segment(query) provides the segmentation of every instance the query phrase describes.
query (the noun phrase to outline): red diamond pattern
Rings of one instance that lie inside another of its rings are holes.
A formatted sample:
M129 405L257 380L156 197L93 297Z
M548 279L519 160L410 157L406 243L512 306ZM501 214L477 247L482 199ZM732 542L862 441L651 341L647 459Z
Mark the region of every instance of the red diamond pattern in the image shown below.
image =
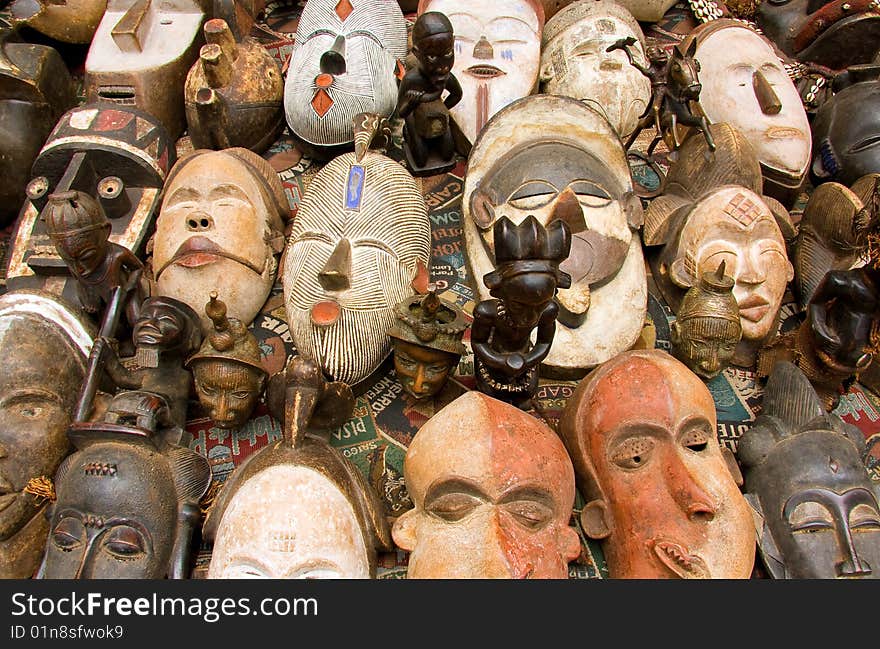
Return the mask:
M340 20L345 21L350 15L354 9L350 1L351 0L339 0L335 8L336 13L340 19Z
M319 117L323 117L329 110L333 104L333 100L323 88L319 88L316 92L311 102L313 108Z

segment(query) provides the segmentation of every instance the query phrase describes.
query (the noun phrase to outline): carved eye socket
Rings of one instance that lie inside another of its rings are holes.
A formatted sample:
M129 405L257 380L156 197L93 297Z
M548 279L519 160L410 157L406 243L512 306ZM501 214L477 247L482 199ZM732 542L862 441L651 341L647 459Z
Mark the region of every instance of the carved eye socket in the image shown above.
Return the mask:
M792 532L797 533L813 533L834 530L834 522L830 513L825 507L818 503L813 501L807 501L801 503L796 506L789 516L789 522Z
M695 452L704 452L708 447L709 437L707 432L701 429L697 428L688 431L681 437L681 445Z
M250 392L242 390L243 391L236 391L232 393L232 395L235 399L239 400L243 400L247 399L250 395Z
M206 395L212 396L216 394L216 389L209 385L200 383L198 387L200 391Z
M106 534L103 543L104 547L113 555L119 558L129 559L134 558L146 552L144 539L140 532L129 526L125 525L121 525L113 528Z
M524 183L509 197L508 203L516 209L536 209L548 204L558 195L558 189L548 182L541 180L532 180Z
M620 467L626 469L638 469L647 464L655 445L654 439L646 436L640 437L631 437L624 440L616 446L611 457L612 461Z
M553 513L551 509L545 505L536 501L524 500L504 504L504 509L511 513L516 521L524 527L531 530L537 530L546 526L553 519Z
M455 522L464 518L470 514L479 506L480 502L478 499L470 495L461 493L451 493L438 497L425 509L430 513L448 522Z
M880 135L873 135L858 142L850 148L849 153L858 153L876 146L880 145Z
M65 552L69 552L84 544L86 536L86 532L81 520L73 517L64 517L58 524L53 531L52 536L52 540L58 548Z
M865 504L858 504L850 513L850 526L855 531L876 531L880 530L880 516L875 508Z

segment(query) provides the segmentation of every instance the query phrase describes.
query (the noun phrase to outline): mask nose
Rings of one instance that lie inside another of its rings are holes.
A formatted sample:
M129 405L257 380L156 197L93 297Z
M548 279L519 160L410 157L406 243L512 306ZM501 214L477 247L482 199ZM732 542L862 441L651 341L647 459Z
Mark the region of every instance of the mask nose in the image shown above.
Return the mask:
M760 70L756 70L753 75L753 87L756 98L763 113L769 115L777 115L782 109L781 103L772 86Z
M718 359L716 354L713 353L710 357L702 361L701 361L700 365L703 370L707 372L717 372L720 368L720 363Z
M187 229L192 232L201 232L211 230L214 228L213 218L209 215L203 212L193 212L188 217L186 223Z
M513 579L526 577L528 574L517 574L516 559L513 555L512 550L515 545L505 527L502 514L495 505L490 505L491 509L486 521L485 540L485 554L483 558L486 577L496 579ZM522 572L528 573L528 569Z
M691 522L709 522L713 520L717 512L717 507L714 503L714 499L697 483L689 469L679 457L673 456L669 461L665 471L666 482L672 497Z
M351 264L351 243L346 239L340 239L318 276L319 282L325 291L341 291L350 288Z
M330 49L323 53L320 60L320 69L322 73L334 75L340 75L346 73L345 46L345 35L338 35Z
M223 390L219 394L214 410L213 417L215 421L223 422L228 419L229 411L229 401L228 396Z
M473 52L473 57L477 59L482 59L486 60L494 58L494 51L491 44L484 35L483 35L475 45Z
M847 578L860 577L864 577L872 574L872 570L870 564L866 561L860 559L857 555L853 554L853 556L837 564L836 568L838 576Z

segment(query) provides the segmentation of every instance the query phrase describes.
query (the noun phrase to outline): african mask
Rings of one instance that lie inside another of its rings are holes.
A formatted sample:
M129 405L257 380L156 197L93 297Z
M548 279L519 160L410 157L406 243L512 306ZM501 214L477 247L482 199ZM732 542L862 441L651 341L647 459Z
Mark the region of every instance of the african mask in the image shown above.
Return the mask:
M48 46L9 42L10 31L0 29L0 126L0 149L4 152L0 160L0 176L5 180L0 188L0 225L6 225L15 215L25 197L24 189L30 177L30 169L39 151L61 114L76 103L73 91L73 84L66 66L57 51Z
M687 291L678 310L676 321L671 324L671 342L673 355L688 366L692 371L703 379L710 380L719 374L731 361L742 334L738 304L733 294L734 280L725 274L725 261L721 261L716 272L707 272L702 275L699 283Z
M760 195L762 184L754 151L742 134L727 124L713 124L710 128L717 149L710 157L706 140L697 133L684 142L666 180L663 194L652 201L645 215L644 237L646 245L666 244L659 255L651 258L659 265L654 275L660 289L673 311L677 311L685 291L695 285L705 272L714 272L723 260L727 273L735 282L733 293L738 304L742 329L742 339L732 362L746 367L753 364L757 347L775 332L778 314L788 281L793 278L793 267L788 260L782 226L788 236L794 236L787 211L776 200Z
M463 97L451 112L464 135L473 143L491 117L513 101L532 94L538 86L541 39L545 18L542 4L536 0L507 0L489 3L478 3L459 0L420 0L419 14L436 11L445 14L453 25L455 37L455 60L453 72L463 88Z
M482 278L494 299L480 301L474 309L474 323L471 340L474 356L474 370L477 389L493 397L524 408L529 404L537 389L539 363L548 355L554 338L559 307L553 300L559 288L565 289L571 286L571 276L559 270L560 263L568 257L571 245L571 234L565 222L551 217L549 226L545 228L531 215L516 226L504 216L493 227L496 268Z
M811 194L798 227L798 236L793 254L795 274L794 286L801 308L806 308L817 286L829 270L845 270L851 268L862 255L867 252L869 239L880 223L880 174L869 174L856 181L850 188L835 182L821 183Z
M136 107L155 116L165 127L175 141L186 128L184 109L184 84L188 71L196 61L202 41L201 28L205 15L198 0L110 0L92 41L86 61L84 84L88 102L104 101Z
M553 345L542 367L570 379L633 345L642 329L648 299L642 245L633 232L642 222L641 202L633 193L630 173L620 139L605 119L592 108L571 98L540 94L520 100L503 109L489 122L471 152L462 198L463 222L467 261L479 300L488 299L490 290L477 281L495 268L493 225L503 215L518 225L530 214L546 227L553 217L566 221L571 233L571 253L560 269L571 276L571 287L558 292L559 315Z
M387 332L392 339L396 375L404 390L417 399L422 399L434 396L443 388L449 375L455 368L466 350L461 341L468 327L468 323L463 311L456 305L438 297L433 289L427 296L416 295L401 302L395 309L395 325Z
M247 149L235 148L214 152L199 150L179 161L170 174L156 226L152 262L154 276L159 294L175 297L201 313L213 290L222 295L232 317L248 325L264 305L276 277L277 263L275 256L283 247L284 220L289 217L289 206L278 176L266 161ZM206 331L212 326L205 315L201 320Z
M872 65L854 66L846 73L850 84L843 88L818 109L812 124L814 158L811 170L814 183L832 180L849 185L864 175L880 172L880 61Z
M122 246L138 256L143 254L152 228L161 190L169 169L175 160L175 150L165 129L151 115L129 108L110 105L85 104L69 111L62 116L34 162L31 179L26 188L27 199L22 208L11 245L7 283L12 288L33 288L70 275L67 263L59 254L49 231L48 196L74 191L86 194L100 204L95 223L101 220L100 211L110 224L109 242ZM78 297L75 290L69 290L72 301Z
M26 578L32 576L39 564L48 530L43 511L47 494L33 487L52 478L69 448L66 433L83 381L94 329L79 319L74 310L51 295L27 291L14 291L0 296L0 351L4 359L4 369L0 376L0 514L0 578Z
M557 435L544 423L510 405L478 392L468 392L437 412L417 433L407 451L404 467L406 485L415 507L396 519L392 531L395 544L410 552L407 575L408 579L448 578L567 579L567 564L580 554L580 541L574 529L567 526L574 501L574 475L570 461Z
M403 62L407 54L407 26L399 5L393 0L363 0L353 3L346 0L308 0L301 14L284 89L284 105L287 122L293 134L302 142L309 153L324 158L349 150L354 139L353 118L360 113L372 113L387 117L393 112L397 102L397 77L403 73Z
M430 226L423 197L413 177L400 164L371 150L336 157L314 177L304 195L289 237L283 278L285 302L291 336L299 352L318 363L330 377L353 385L369 376L391 351L391 342L386 333L395 321L394 308L401 302L414 294L413 280L424 280L426 285L430 242Z
M108 410L106 421L72 425L69 435L77 450L63 462L56 475L56 499L51 508L49 537L40 576L47 579L138 579L185 578L189 576L192 535L200 519L198 501L207 491L211 478L210 468L206 459L188 448L164 444L150 425L163 418L157 412L165 407L161 400L147 392L118 394Z
M68 43L87 44L91 42L108 4L107 0L15 0L11 6L12 18L15 23L23 23L45 35L56 40Z
M625 52L618 50L607 52L607 48L620 39L631 37L637 40L631 51L637 62L644 66L648 65L644 47L644 36L637 22L627 10L611 0L582 0L568 6L547 23L544 29L541 60L541 79L543 92L571 97L585 102L603 115L622 138L629 136L651 101L651 81L635 67L629 64Z
M843 69L855 64L869 63L880 49L880 16L877 12L877 5L870 0L842 3L825 0L772 0L758 3L755 20L765 35L776 44L787 55L801 61L815 63L831 69Z
M205 338L199 351L188 359L187 364L193 372L196 393L200 402L208 411L216 426L225 429L238 429L247 422L264 388L267 374L260 362L261 356L258 342L240 320L226 317L226 304L217 298L217 292L212 292L210 300L204 310L213 323L213 331Z
M763 529L759 535L759 551L771 575L776 578L877 578L880 570L880 511L876 486L870 481L861 457L865 443L861 431L832 414L825 413L807 378L791 363L784 362L776 365L766 386L762 412L750 430L743 434L738 446L738 457L745 471L746 493L750 503L763 518Z
M726 18L705 23L693 31L687 38L697 40L696 57L701 66L700 78L702 83L700 103L709 122L726 122L740 131L752 144L758 156L765 181L765 191L785 202L792 202L805 179L811 157L810 127L799 94L768 41L742 23Z
M748 578L752 571L755 552L754 526L747 503L737 487L739 472L732 454L718 446L715 407L709 390L687 367L661 350L624 352L596 370L578 385L563 413L559 428L575 467L579 488L586 501L580 520L588 537L603 540L603 551L611 578Z
M325 382L318 366L297 355L285 369L285 413L282 439L252 455L233 474L209 512L205 525L205 537L214 542L208 579L251 578L374 578L376 573L376 551L392 549L390 534L379 500L357 468L321 436L305 435L317 410L341 407L330 396L339 392ZM348 388L349 406L354 403ZM339 418L341 424L351 411Z
M260 153L266 150L284 128L282 105L283 93L283 79L279 65L260 43L252 39L241 39L237 42L225 20L213 19L205 22L204 31L207 44L201 47L199 59L190 70L186 78L184 93L187 131L195 148L223 149L234 147L244 147Z

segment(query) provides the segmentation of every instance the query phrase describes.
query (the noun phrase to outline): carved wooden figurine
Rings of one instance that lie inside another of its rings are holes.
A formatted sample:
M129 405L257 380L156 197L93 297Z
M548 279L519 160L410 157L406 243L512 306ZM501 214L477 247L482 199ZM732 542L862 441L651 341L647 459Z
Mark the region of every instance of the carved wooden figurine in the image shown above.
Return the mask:
M496 267L492 228L502 214L519 224L530 214L547 227L555 217L566 222L571 232L571 253L559 268L573 277L571 287L557 292L559 315L553 344L541 371L565 379L580 378L590 369L632 346L642 333L647 305L647 286L644 256L637 232L642 223L642 204L633 191L632 177L620 139L604 116L589 106L572 98L544 94L527 97L504 108L492 118L470 153L462 198L462 214L466 261L478 299L489 299L489 290L478 280Z
M739 309L733 292L734 280L725 274L726 261L721 261L716 271L704 273L699 283L688 290L683 299L671 328L672 354L696 374L705 380L710 380L719 374L731 361L742 335Z
M558 436L544 423L510 405L477 392L468 392L437 412L418 432L407 450L404 466L406 485L415 507L396 519L392 532L396 545L410 552L407 577L413 579L495 578L500 579L567 579L567 564L580 554L581 547L577 532L568 525L575 496L573 467Z
M754 147L762 168L765 192L787 205L792 204L805 180L811 157L810 128L800 96L768 40L741 22L730 19L718 19L701 25L691 32L681 46L690 51L692 41L697 42L695 57L701 65L700 79L702 83L700 105L708 120L713 123L727 122L742 133Z
M110 105L86 104L68 111L61 117L34 163L31 179L26 188L28 198L23 205L11 246L7 282L10 288L32 288L44 286L53 277L70 275L67 264L60 256L48 232L48 195L74 191L87 194L99 202L110 224L109 241L123 246L139 257L143 255L155 222L154 216L168 171L175 161L175 149L165 129L151 115L126 107ZM71 285L70 296L75 300L76 292Z
M371 113L386 117L391 116L397 102L397 81L404 73L403 62L407 55L407 24L396 0L308 0L303 8L285 82L284 105L287 122L300 147L313 157L328 159L350 150L354 139L353 120L359 113Z
M141 307L139 318L133 327L133 340L136 350L135 356L136 368L130 369L131 362L123 365L109 339L102 337L96 339L93 353L102 359L101 367L119 389L147 391L159 395L167 401L168 419L162 422L168 429L166 436L171 443L178 443L185 424L187 403L193 384L192 374L183 366L187 357L198 349L202 338L199 317L189 306L173 298L162 296L155 296L147 299Z
M632 56L642 67L647 64L643 32L634 17L624 8L610 0L581 0L566 7L546 24L543 35L540 78L543 92L571 97L582 101L596 108L607 118L616 132L625 139L634 131L640 116L648 109L651 98L651 82L635 67L628 63L627 56ZM631 49L626 52L614 50L608 51L608 47L618 41L631 37Z
M651 104L640 117L638 124L630 135L625 145L625 149L629 149L643 129L651 125L657 128L658 139L668 133L669 147L674 150L680 147L682 139L678 131L678 125L696 127L706 139L710 151L714 151L716 147L711 135L706 118L702 113L696 115L693 110L693 104L699 104L702 87L699 76L700 64L694 57L697 45L693 40L685 51L679 46L674 47L663 72L659 73L653 67L642 64L629 49L637 43L635 37L629 36L610 45L606 50L624 49L631 64L651 81L652 95ZM657 142L655 138L648 150L649 156Z
M43 45L9 42L11 31L0 28L0 123L3 127L0 131L0 179L0 226L6 226L18 212L25 197L25 188L30 178L31 167L47 137L61 115L76 103L72 79L63 60L55 49Z
M469 325L462 310L456 305L439 298L434 289L425 296L416 295L398 304L395 310L396 323L388 332L394 348L394 364L397 377L405 391L417 399L432 397L440 391L466 350L461 341Z
M880 173L880 60L876 60L873 64L852 66L845 75L845 85L840 83L839 91L819 108L812 123L813 153L812 178L816 183L832 180L849 185L864 175Z
M192 539L200 520L199 501L207 491L211 480L210 466L204 457L187 448L167 443L157 428L168 419L167 405L160 396L149 392L122 392L114 398L102 421L72 425L68 435L77 450L62 463L56 475L56 499L50 510L50 531L44 560L39 576L48 579L135 579L188 578L191 571Z
M282 103L283 99L283 79L279 65L260 43L250 38L236 40L225 20L213 19L205 23L204 32L207 43L200 49L200 57L187 74L184 91L187 131L195 148L220 149L242 146L261 154L273 143L285 126Z
M539 365L549 352L554 336L559 308L553 300L558 287L567 288L571 285L571 276L559 270L559 265L570 255L571 235L567 225L562 220L553 220L546 229L531 215L517 226L504 216L493 227L496 269L482 278L494 299L481 301L475 307L471 341L475 357L474 369L477 388L491 396L524 408L537 391ZM537 328L536 342L531 342L531 334Z
M506 0L491 3L473 2L466 0L420 0L418 13L439 12L448 16L454 29L455 39L455 62L452 71L464 90L462 99L451 112L466 139L473 143L491 117L513 101L531 94L537 89L542 31L545 21L544 8L540 0Z
M376 578L377 552L392 549L390 532L378 498L357 468L322 437L306 434L318 409L335 413L338 426L350 415L353 400L348 389L348 413L334 397L340 392L328 388L319 366L297 355L289 362L284 374L284 411L283 438L249 457L234 473L209 511L204 529L206 538L214 543L208 579L255 578Z
M66 434L86 372L86 361L94 334L94 327L79 317L75 309L49 294L26 291L13 291L0 296L0 353L3 359L3 370L0 374L0 517L0 579L24 579L33 576L43 554L49 528L44 509L53 496L52 480L59 465L70 449Z
M203 41L200 32L205 16L199 0L110 0L92 41L86 61L84 85L88 101L134 106L152 115L162 123L175 141L186 128L184 109L184 82L188 72L196 60Z
M198 150L177 162L165 186L163 203L156 224L152 261L152 268L156 284L154 292L181 300L201 314L214 289L223 296L230 315L246 325L251 323L264 304L276 279L277 255L284 247L284 224L290 214L290 208L278 175L265 160L248 149L234 148L221 151ZM204 331L210 331L213 325L207 316L202 316L202 324Z
M438 12L427 12L418 18L413 29L413 52L419 64L408 71L401 81L398 92L397 116L405 120L404 131L405 144L404 148L409 166L414 175L433 175L450 170L455 165L455 147L449 113L461 100L463 92L461 86L451 71L454 60L454 37L452 25L446 16Z
M226 304L218 299L216 292L212 292L210 301L205 305L205 312L213 323L213 331L206 336L199 351L188 359L187 365L193 372L196 393L200 402L206 409L217 427L225 429L239 429L247 422L264 389L267 375L260 362L261 356L258 342L239 319L226 317Z
M371 375L391 351L391 340L386 333L395 321L394 309L403 299L427 290L430 230L424 198L412 175L398 163L366 148L371 134L382 124L378 117L361 116L356 127L356 152L341 155L322 168L306 189L290 234L283 277L284 295L291 336L299 353L317 362L329 377L354 385Z
M623 352L593 372L579 384L563 411L559 429L574 464L578 485L586 501L579 519L588 538L601 540L610 578L749 579L755 556L755 529L748 505L737 487L743 483L733 454L717 441L715 404L707 387L681 363L661 350Z
M744 469L746 497L754 509L761 526L758 536L760 553L770 575L775 578L801 579L880 578L880 511L877 486L869 479L863 459L865 441L862 431L833 414L826 413L804 374L790 363L779 363L773 370L765 391L762 411L751 429L744 433L738 444L738 457Z
M22 23L51 38L65 43L86 44L91 42L107 7L109 0L15 0L10 7L13 23Z

